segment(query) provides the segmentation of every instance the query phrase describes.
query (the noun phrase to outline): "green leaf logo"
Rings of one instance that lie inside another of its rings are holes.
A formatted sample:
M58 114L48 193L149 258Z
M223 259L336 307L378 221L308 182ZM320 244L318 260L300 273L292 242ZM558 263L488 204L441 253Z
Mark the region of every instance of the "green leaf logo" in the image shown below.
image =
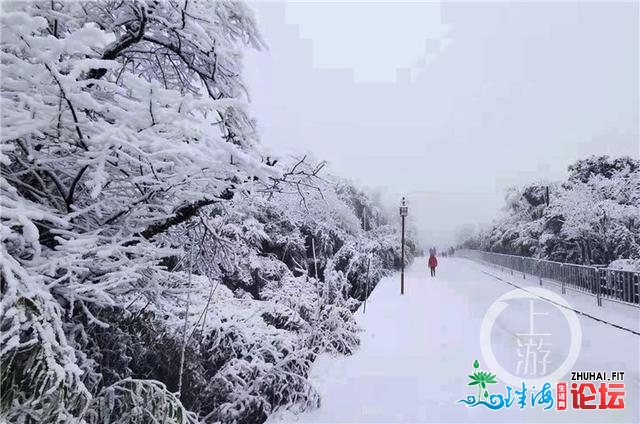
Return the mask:
M469 386L478 385L478 401L484 396L485 399L487 399L490 393L486 390L487 384L497 384L496 375L489 372L482 371L478 370L479 366L478 360L476 359L473 364L474 370L473 374L467 376L472 380L468 384Z

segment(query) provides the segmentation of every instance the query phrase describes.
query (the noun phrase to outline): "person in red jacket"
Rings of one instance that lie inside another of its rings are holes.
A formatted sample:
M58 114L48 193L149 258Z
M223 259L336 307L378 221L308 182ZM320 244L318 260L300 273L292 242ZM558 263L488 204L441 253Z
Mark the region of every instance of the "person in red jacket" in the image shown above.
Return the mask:
M433 277L435 277L435 270L437 266L437 259L435 255L436 254L431 254L428 261L428 265L430 269L432 278Z

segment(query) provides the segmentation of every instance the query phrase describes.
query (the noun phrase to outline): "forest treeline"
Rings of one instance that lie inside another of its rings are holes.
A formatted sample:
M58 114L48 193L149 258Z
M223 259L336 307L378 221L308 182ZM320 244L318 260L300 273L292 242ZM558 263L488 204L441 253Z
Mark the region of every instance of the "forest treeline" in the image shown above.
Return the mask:
M576 162L568 167L568 178L564 181L550 184L538 183L507 190L505 215L479 231L463 230L461 247L580 264L610 265L637 268L640 263L640 160L628 157L593 156Z
M1 367L0 421L19 423L260 423L278 408L301 410L319 405L319 396L307 377L312 362L321 353L350 354L359 343L358 330L352 314L382 277L400 266L399 217L389 217L376 200L353 185L324 173L324 164L305 157L268 157L258 142L253 119L247 114L242 76L242 50L264 47L251 10L242 2L205 0L134 1L2 2L2 91L1 198L2 282L0 355ZM406 245L407 261L417 252L410 232Z

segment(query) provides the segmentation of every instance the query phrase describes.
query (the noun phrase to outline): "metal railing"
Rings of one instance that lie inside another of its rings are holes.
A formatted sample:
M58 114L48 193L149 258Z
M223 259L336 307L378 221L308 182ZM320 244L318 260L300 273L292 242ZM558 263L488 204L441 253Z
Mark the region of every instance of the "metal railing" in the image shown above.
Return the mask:
M502 268L507 268L511 273L518 272L526 279L527 275L534 276L538 279L539 285L543 285L543 279L558 281L562 288L562 293L565 294L567 286L575 290L596 296L598 306L602 306L602 298L631 304L635 306L640 306L640 273L636 271L626 271L611 269L600 266L591 266L563 263L526 257L474 250L462 249L455 252L455 255L489 263Z

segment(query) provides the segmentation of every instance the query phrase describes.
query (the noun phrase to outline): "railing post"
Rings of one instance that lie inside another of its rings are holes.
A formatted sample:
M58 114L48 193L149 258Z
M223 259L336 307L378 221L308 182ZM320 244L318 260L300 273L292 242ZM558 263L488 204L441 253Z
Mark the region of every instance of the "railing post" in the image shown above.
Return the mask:
M593 269L596 277L595 279L596 287L596 292L597 304L598 306L602 306L601 292L601 280L600 273L598 269L594 267Z
M539 285L542 286L542 270L540 265L540 261L538 258L538 264L537 264L539 280Z

